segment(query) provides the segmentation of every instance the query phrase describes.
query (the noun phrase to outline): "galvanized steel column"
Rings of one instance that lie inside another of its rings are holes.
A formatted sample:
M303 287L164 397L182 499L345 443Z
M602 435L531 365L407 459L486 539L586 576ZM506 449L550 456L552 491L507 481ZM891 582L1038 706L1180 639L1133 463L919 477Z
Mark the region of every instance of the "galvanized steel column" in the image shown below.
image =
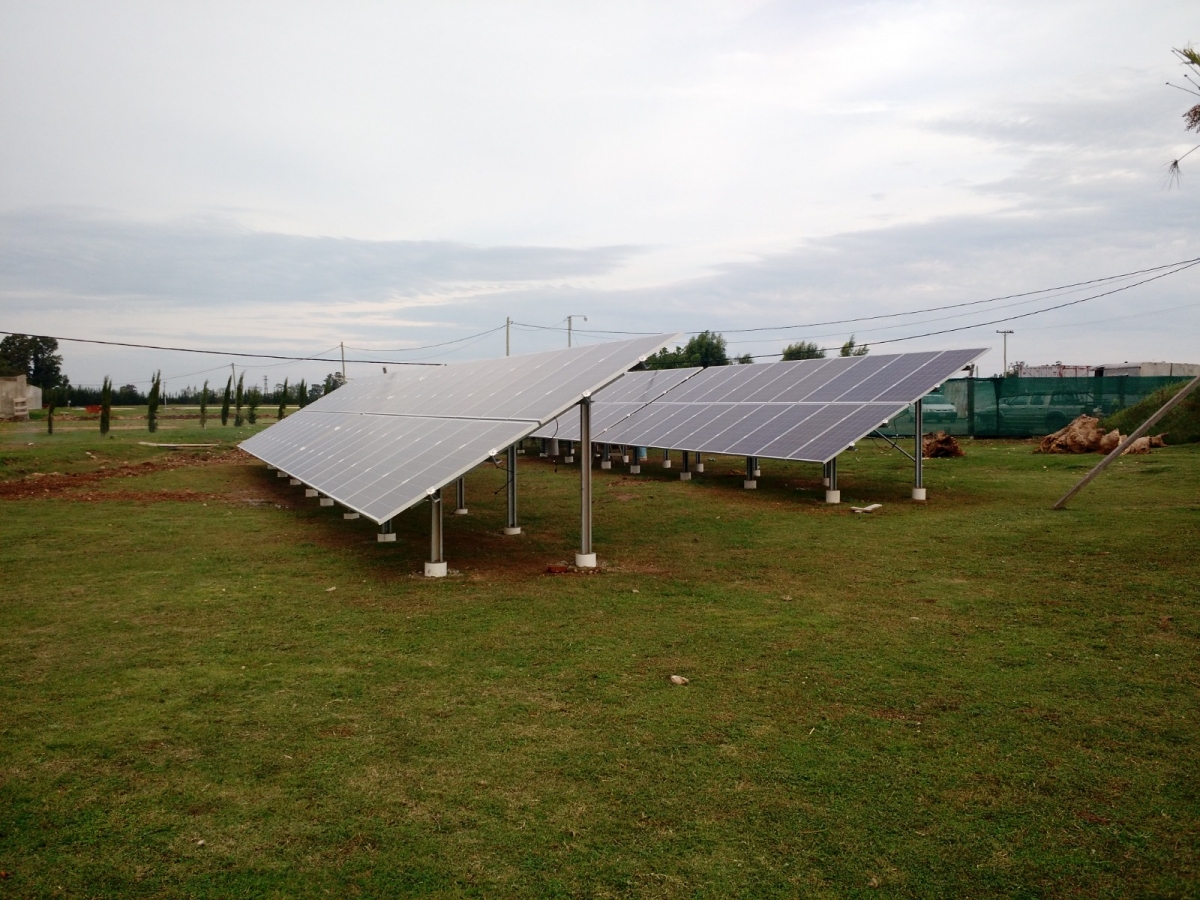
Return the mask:
M581 461L581 550L576 556L576 565L580 567L596 567L596 557L592 549L592 481L591 460L589 452L587 459ZM584 397L580 403L580 442L583 447L591 448L590 397Z
M914 452L914 485L912 495L913 500L922 501L926 499L925 489L923 485L923 472L922 468L923 456L923 425L922 400L918 399L914 405L914 441L915 445Z
M504 530L504 534L509 535L521 534L521 529L517 522L517 448L515 444L509 447L507 451L507 524Z

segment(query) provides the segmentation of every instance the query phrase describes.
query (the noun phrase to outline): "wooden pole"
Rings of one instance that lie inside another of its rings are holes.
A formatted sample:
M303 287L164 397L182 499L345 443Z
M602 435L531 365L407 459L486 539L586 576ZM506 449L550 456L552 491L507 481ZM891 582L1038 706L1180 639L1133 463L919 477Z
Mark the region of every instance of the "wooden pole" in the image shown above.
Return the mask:
M1197 376L1179 391L1118 446L1112 451L1082 479L1061 498L1055 503L1052 509L1063 509L1069 500L1096 477L1115 459L1121 455L1133 442L1147 433L1151 427L1177 405L1200 384L1200 376Z

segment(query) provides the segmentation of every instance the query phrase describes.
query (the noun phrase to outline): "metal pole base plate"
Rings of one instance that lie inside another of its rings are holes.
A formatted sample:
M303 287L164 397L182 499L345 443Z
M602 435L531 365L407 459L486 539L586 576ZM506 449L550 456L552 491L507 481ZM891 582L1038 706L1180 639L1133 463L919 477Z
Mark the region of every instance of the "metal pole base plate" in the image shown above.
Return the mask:
M825 495L825 502L828 504L840 504L840 490L826 490Z
M922 502L926 501L926 489L922 487L918 488L914 487L912 490L912 499L915 501Z
M580 553L575 554L575 565L579 568L595 568L597 565L597 555L593 553L586 554Z
M377 542L396 542L396 533L379 533L377 536Z
M426 577L430 577L437 578L446 577L448 573L448 569L447 562L426 562L424 565L424 573Z
M503 534L509 536L522 534L522 530L520 526L516 526L514 527L505 527L503 530Z

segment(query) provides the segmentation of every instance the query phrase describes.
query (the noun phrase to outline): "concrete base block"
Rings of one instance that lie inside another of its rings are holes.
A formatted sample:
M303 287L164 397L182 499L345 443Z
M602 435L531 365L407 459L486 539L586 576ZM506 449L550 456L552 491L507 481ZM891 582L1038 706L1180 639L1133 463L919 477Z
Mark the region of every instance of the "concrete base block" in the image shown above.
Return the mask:
M624 454L621 458L622 465L623 464L629 464L630 460L629 456Z
M331 498L321 498L319 501L319 505L323 507L330 507L334 506L334 500Z
M830 479L827 477L822 477L822 487L828 488L830 484Z
M360 518L360 514L356 512L349 512L343 514L343 520L356 520Z
M518 456L519 455L523 455L525 454L525 450L524 449L518 448L516 452Z
M396 542L396 533L379 533L377 536L377 542Z
M574 460L574 455L569 455L563 457L564 464L573 464Z
M629 468L629 474L640 474L641 469L640 465L633 464Z
M704 467L704 463L696 463L694 466L694 471L699 474L703 474L705 470Z
M292 486L297 486L301 485L300 480L293 478L289 479L289 484Z
M828 504L840 504L840 490L826 490L825 495L825 502Z
M602 460L599 467L603 470L610 470L612 466L611 460Z
M318 490L310 488L306 488L304 493L306 498L314 498L318 496Z
M503 534L511 536L514 535L518 535L522 533L522 529L520 526L508 527L506 526L503 530Z
M666 469L670 469L672 466L672 460L667 459L662 462L662 468Z
M289 477L286 472L281 471L277 471L277 477L280 478L287 478Z
M444 562L426 562L424 565L424 573L426 577L431 577L435 578L446 577L448 573L448 564Z
M912 490L912 499L915 501L922 502L926 501L926 488L918 488L914 487Z
M267 467L268 471L275 471L276 467L272 465L268 464Z
M579 568L593 568L597 566L597 555L593 553L586 554L576 553L575 558L575 565Z
M468 508L457 508L453 510L453 515L468 515Z
M757 468L754 471L754 476L756 479L760 477L761 477L761 469Z
M539 458L546 458L547 454L543 452L539 452Z
M678 474L681 481L686 481L691 480L692 474L690 471L682 471Z
M743 481L743 485L744 489L756 489L757 485L755 480L747 479Z

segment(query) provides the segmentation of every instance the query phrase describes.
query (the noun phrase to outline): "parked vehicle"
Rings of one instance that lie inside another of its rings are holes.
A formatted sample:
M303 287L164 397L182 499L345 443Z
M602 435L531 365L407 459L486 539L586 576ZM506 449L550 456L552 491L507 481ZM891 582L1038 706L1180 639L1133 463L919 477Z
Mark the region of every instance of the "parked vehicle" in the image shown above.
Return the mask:
M923 425L936 424L952 424L958 419L958 411L954 404L950 403L940 392L934 392L925 396L922 401L922 415Z
M1033 434L1047 434L1057 431L1081 414L1094 414L1091 395L1070 392L1046 394L1030 394L1003 398L999 401L998 414L1000 428L1011 430L1026 430Z

